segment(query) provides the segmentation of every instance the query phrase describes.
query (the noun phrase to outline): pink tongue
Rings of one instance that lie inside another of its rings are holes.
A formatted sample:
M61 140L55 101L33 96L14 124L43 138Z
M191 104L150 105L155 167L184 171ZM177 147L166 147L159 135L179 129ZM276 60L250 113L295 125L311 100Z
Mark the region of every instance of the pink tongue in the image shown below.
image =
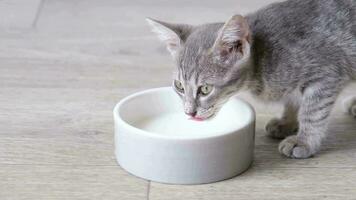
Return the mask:
M193 117L189 118L190 120L199 121L204 121L204 119L202 118L196 117Z

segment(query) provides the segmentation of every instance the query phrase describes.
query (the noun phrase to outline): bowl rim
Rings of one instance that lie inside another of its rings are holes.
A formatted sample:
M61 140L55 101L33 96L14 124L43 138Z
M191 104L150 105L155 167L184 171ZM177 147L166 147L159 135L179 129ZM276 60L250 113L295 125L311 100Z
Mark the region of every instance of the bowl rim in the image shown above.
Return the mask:
M159 91L169 90L173 92L173 89L170 87L156 87L158 88L153 88L137 92L127 96L120 100L115 106L113 110L114 119L115 127L117 123L121 125L126 129L130 130L130 134L134 134L145 137L149 137L157 139L171 140L178 141L176 140L183 141L191 141L209 139L222 137L234 134L240 130L244 130L245 129L252 124L255 124L256 118L256 113L253 107L247 102L234 96L228 100L233 100L240 101L246 106L250 113L250 119L245 125L235 129L228 131L225 133L196 137L189 137L171 136L173 135L168 136L161 134L156 134L136 127L126 122L119 114L119 110L122 105L131 100L139 96ZM115 133L116 135L116 130Z

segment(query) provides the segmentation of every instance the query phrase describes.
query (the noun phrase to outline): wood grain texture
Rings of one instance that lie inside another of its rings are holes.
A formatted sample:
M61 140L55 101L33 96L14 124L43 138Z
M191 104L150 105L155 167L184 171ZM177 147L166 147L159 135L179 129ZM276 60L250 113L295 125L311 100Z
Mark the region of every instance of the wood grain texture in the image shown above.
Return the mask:
M3 200L30 200L35 199L42 200L65 199L81 200L92 199L103 199L114 200L123 199L141 200L146 199L147 182L143 180L133 177L116 166L85 166L79 165L63 166L58 163L55 165L1 165L0 170L0 198Z
M334 200L338 199L343 200L353 200L356 194L355 185L355 181L356 177L355 168L301 168L297 167L279 168L263 166L265 167L254 167L236 178L213 184L190 186L182 186L166 185L155 183L151 183L150 194L149 199L160 200L179 200L183 199L198 200L212 199L217 200L223 200L227 199L236 200L277 200L281 199L302 200L314 200L327 199Z
M33 26L35 21L37 17L38 10L40 6L41 2L41 0L1 0L0 3L0 30L4 31L8 31L11 29L29 29Z
M264 125L273 117L278 116L281 110L281 105L266 105L245 94L239 95L253 104L257 112L257 124L255 158L252 168L242 175L233 179L213 184L190 186L167 185L145 181L129 174L117 166L114 154L114 140L112 110L115 104L123 97L134 92L150 88L170 85L172 71L174 64L164 47L150 31L144 19L148 16L174 22L189 22L196 24L207 22L223 21L233 14L250 12L273 1L252 0L254 1L234 0L194 2L190 1L165 1L157 0L148 2L143 0L125 1L108 0L104 1L88 0L70 1L46 0L38 13L40 0L24 1L20 0L10 1L0 1L0 105L0 200L43 199L117 199L122 200L207 199L351 199L355 197L356 175L356 122L342 112L340 100L336 105L329 130L330 136L324 143L321 153L313 158L305 160L292 160L280 156L277 150L278 142L265 136ZM355 94L356 87L354 84L344 91L340 99ZM37 15L36 27L32 24Z

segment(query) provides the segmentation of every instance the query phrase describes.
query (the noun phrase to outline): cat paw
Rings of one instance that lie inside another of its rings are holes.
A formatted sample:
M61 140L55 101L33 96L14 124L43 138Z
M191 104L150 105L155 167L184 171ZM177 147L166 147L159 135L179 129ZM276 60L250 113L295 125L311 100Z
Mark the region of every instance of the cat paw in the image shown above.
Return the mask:
M293 135L294 136L290 136L283 140L279 145L279 152L283 155L288 156L286 157L300 159L307 158L311 157L313 154L312 148L307 144L305 143L303 143L297 140L297 136Z
M273 138L279 139L283 139L288 136L296 133L298 129L296 125L291 125L280 119L274 118L268 122L265 128L267 135Z
M344 108L347 113L356 118L356 97L351 97L353 98L346 99L344 102Z

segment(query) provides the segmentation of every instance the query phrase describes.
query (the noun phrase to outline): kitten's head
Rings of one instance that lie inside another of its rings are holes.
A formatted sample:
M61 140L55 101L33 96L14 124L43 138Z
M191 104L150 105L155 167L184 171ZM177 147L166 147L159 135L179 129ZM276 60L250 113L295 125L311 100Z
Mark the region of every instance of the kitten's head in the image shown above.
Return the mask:
M217 113L225 102L242 87L248 72L247 67L250 55L250 31L246 20L241 15L235 15L228 20L225 24L219 23L194 26L183 24L172 24L151 19L147 20L161 40L165 42L168 50L176 63L177 67L172 83L174 89L183 100L185 113L197 119L206 119Z

